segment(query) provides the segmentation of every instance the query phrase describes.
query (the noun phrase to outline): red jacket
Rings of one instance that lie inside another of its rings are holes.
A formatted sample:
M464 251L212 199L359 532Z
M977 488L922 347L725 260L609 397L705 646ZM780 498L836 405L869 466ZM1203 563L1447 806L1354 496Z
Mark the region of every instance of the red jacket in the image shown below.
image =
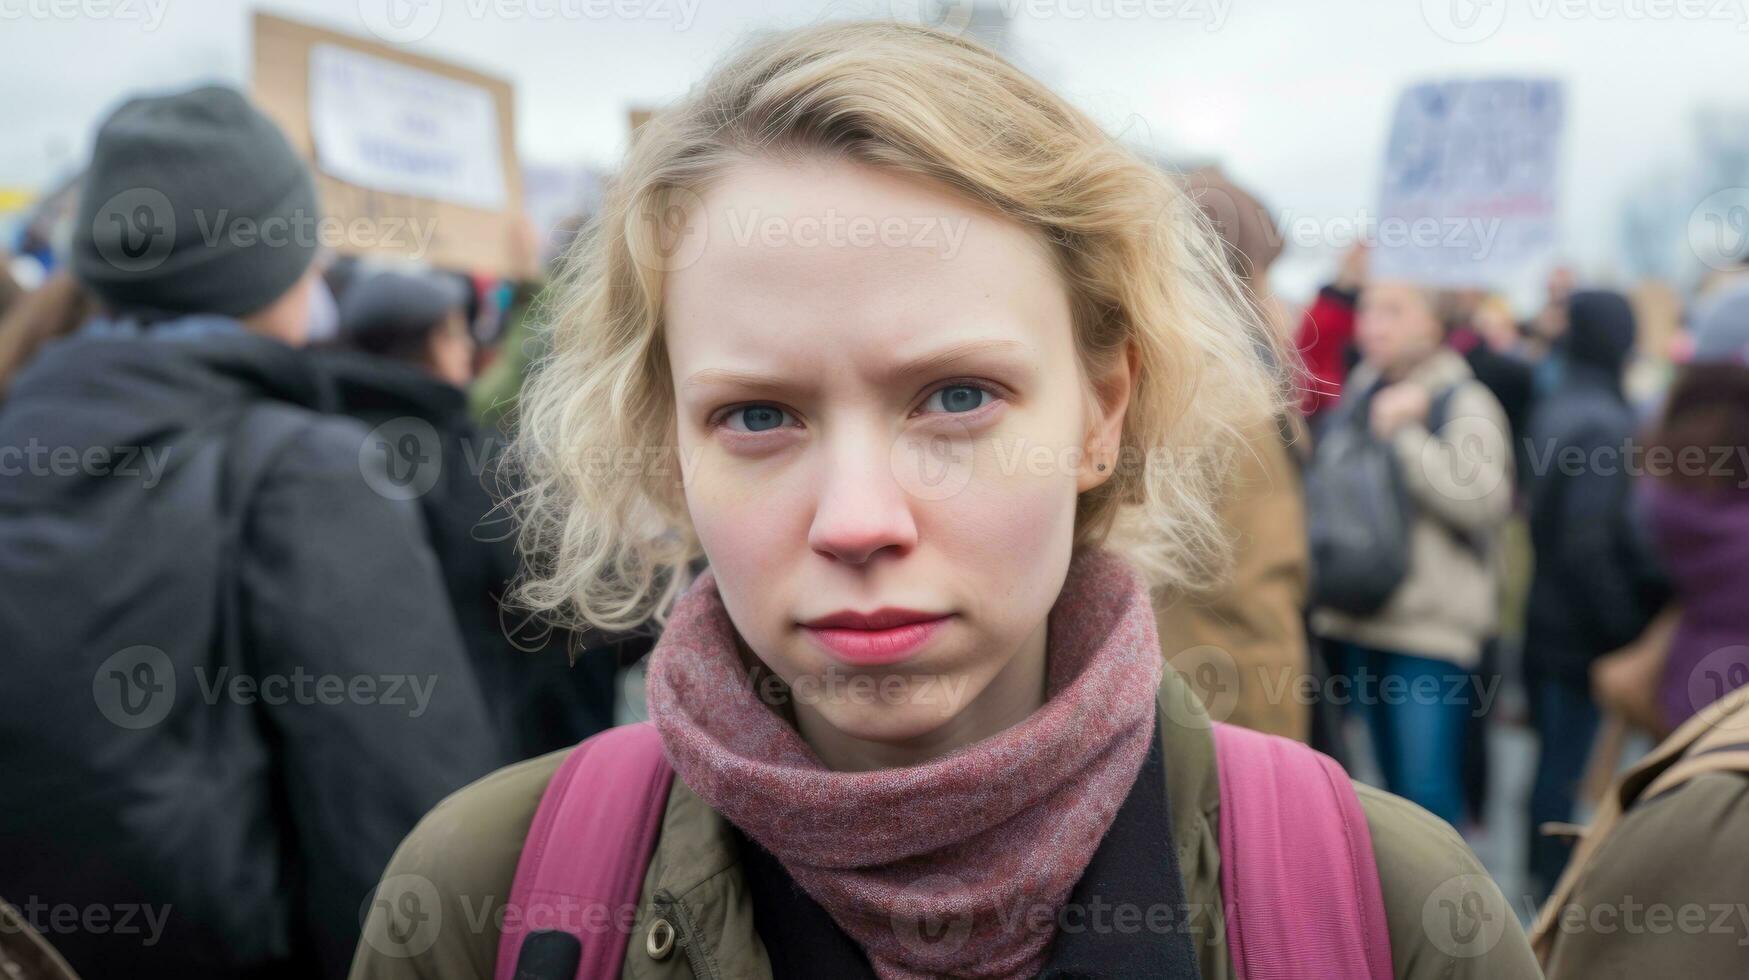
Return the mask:
M1315 300L1303 315L1295 342L1308 375L1301 405L1302 412L1308 417L1337 404L1350 361L1349 349L1354 337L1357 294L1331 286L1321 288Z

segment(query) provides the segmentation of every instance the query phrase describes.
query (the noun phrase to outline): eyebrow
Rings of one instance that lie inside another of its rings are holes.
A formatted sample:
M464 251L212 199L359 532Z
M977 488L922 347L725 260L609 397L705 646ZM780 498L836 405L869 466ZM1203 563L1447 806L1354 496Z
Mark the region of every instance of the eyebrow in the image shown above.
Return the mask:
M890 379L926 373L975 356L992 353L1005 353L1030 350L1031 346L1015 340L984 340L959 343L908 361L887 370ZM763 374L722 369L706 369L693 374L683 384L684 389L713 385L729 385L754 389L782 389L786 383L781 379Z

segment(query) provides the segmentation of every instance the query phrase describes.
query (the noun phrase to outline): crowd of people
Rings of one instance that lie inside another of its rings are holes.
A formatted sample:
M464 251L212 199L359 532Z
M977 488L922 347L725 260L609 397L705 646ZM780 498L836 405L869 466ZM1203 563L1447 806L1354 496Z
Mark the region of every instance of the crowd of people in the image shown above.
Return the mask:
M1749 803L1749 266L1712 275L1687 301L1679 343L1650 345L1629 294L1558 271L1542 308L1518 320L1502 297L1375 276L1363 245L1300 310L1271 293L1270 209L1217 170L1174 173L1117 142L1043 86L975 43L926 28L850 22L795 30L753 42L640 133L596 219L539 279L522 282L284 244L201 238L202 214L265 220L321 213L309 165L244 94L216 85L128 100L99 128L65 247L42 250L43 282L0 291L0 631L7 639L0 703L0 959L28 977L411 977L527 976L1237 976L1266 955L1327 975L1459 977L1741 976L1749 919L1682 930L1598 925L1597 908L1740 909ZM950 261L923 262L904 248L765 248L710 234L680 263L636 233L680 191L692 220L781 208L953 218L970 230ZM1501 894L1466 845L1487 820L1491 729L1516 723L1536 733L1525 896ZM887 410L918 393L960 418L929 437L968 448L954 493L909 483ZM1041 475L984 469L980 448L1007 439L1073 447L1085 465ZM1071 929L1065 912L1102 903L1174 910L1171 928ZM686 475L581 466L578 449L673 448ZM545 928L519 904L558 896L605 904L611 926ZM959 341L926 394L886 359ZM163 196L168 240L141 243L129 207L142 187ZM612 729L632 665L647 674L650 722ZM1257 900L1317 874L1322 920ZM907 697L868 700L806 682L849 676L898 681ZM1302 777L1331 758L1382 784L1312 791ZM1610 753L1624 728L1660 744L1637 762ZM1138 469L1126 449L1212 447ZM1524 692L1522 718L1499 707L1502 686ZM1273 813L1245 793L1272 778Z

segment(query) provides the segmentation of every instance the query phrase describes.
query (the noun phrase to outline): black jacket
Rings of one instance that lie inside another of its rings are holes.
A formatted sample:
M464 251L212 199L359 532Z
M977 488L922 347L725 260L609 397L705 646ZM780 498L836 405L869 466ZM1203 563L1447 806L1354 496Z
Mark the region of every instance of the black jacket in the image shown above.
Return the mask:
M611 725L618 659L612 654L637 655L652 644L650 637L573 637L570 633L545 628L512 611L501 611L501 602L519 567L512 522L497 501L509 495L508 474L499 471L504 438L476 424L468 412L465 392L415 367L368 354L333 349L315 355L337 410L356 417L373 431L366 451L389 455L384 461L420 505L460 630L498 733L504 765L569 746ZM582 652L573 665L566 646L574 643Z
M1568 330L1562 341L1560 382L1538 401L1522 446L1531 464L1529 524L1535 553L1535 569L1527 610L1525 665L1528 673L1584 686L1592 660L1635 639L1653 613L1662 582L1632 510L1633 473L1638 465L1634 417L1621 388L1621 374L1634 338L1633 316L1625 298L1613 293L1583 292L1573 295Z
M76 336L50 346L15 382L0 421L0 635L5 638L6 683L0 686L0 889L86 977L315 977L344 975L368 897L394 847L429 806L495 765L487 719L415 504L383 495L356 420L317 413L321 387L307 355L222 321L179 321L142 336ZM246 499L230 462L263 454ZM104 921L56 919L53 909L102 910ZM226 512L241 514L236 546L227 548ZM268 427L244 419L273 421L271 454L257 436Z

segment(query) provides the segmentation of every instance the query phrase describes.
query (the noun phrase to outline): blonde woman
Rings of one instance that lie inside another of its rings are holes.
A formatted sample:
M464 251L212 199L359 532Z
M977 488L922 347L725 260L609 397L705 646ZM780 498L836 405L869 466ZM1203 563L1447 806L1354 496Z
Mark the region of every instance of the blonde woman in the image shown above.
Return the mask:
M614 630L655 618L666 625L649 666L651 723L501 771L441 803L407 839L371 901L353 977L778 977L1285 976L1314 953L1362 965L1341 977L1536 977L1516 919L1453 831L1406 802L1361 788L1346 841L1237 850L1220 801L1250 774L1232 767L1198 702L1162 663L1148 589L1206 583L1221 573L1222 534L1213 513L1235 434L1275 411L1285 388L1264 368L1256 322L1206 226L1172 183L1050 92L982 47L935 30L881 23L823 25L756 40L641 132L575 273L520 419L528 604L549 615ZM1358 868L1329 863L1278 909L1223 894L1233 881L1347 849L1366 854ZM1331 772L1306 748L1269 739L1278 789ZM556 868L630 884L630 893L540 888L544 873ZM1311 925L1311 939L1265 955L1234 940L1242 922L1251 938ZM1334 902L1354 874L1382 897L1382 917ZM1314 815L1249 808L1287 837ZM602 830L639 806L650 808L641 838ZM649 769L626 761L655 744Z

